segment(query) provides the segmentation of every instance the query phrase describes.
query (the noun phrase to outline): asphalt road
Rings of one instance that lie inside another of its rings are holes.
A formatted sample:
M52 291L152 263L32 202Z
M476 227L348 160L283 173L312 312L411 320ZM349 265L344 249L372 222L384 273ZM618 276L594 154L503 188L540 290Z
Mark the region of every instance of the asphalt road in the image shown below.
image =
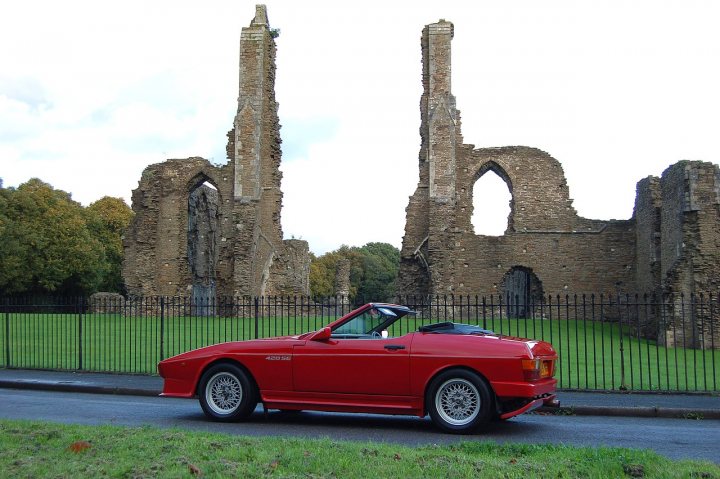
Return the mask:
M409 417L308 412L296 413L269 412L266 416L259 407L247 422L228 424L216 423L206 420L196 400L5 389L0 389L0 417L10 419L27 419L85 425L108 424L131 426L149 425L255 436L328 437L332 439L395 443L410 445L439 444L467 441L491 440L496 442L545 443L592 446L643 447L673 459L703 459L720 463L720 420L703 420L584 416L558 416L524 415L511 420L493 424L482 433L469 436L456 436L439 433L428 420Z

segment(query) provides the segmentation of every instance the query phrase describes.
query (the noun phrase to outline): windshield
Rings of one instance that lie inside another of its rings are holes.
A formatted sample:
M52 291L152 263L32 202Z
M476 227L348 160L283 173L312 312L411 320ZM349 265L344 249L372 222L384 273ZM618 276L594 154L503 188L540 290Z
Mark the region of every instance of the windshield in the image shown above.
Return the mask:
M402 317L408 314L415 314L409 308L390 305L373 304L369 307L350 319L333 328L333 336L367 336L386 337L388 328L395 322Z

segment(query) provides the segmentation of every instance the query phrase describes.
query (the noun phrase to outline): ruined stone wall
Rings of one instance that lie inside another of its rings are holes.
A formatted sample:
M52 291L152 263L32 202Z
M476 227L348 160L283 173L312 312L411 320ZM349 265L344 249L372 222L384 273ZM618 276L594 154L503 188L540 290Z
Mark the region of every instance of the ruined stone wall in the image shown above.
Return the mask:
M91 295L88 300L88 312L92 314L123 314L125 307L125 299L120 293L102 292L98 292Z
M217 168L203 158L173 159L147 167L143 173L138 188L133 191L132 205L135 216L124 236L125 257L123 263L123 276L129 294L133 296L162 295L191 296L193 280L188 258L188 200L193 191L207 181L217 188L219 239L216 262L217 288L218 294L232 294L232 254L230 237L233 233L232 217L226 206L232 197L232 176L230 167Z
M301 240L292 239L284 241L283 253L277 256L272 265L272 269L270 275L271 280L267 286L266 294L271 296L296 295L306 295L310 294L309 274L310 272L310 252L308 242Z
M666 169L661 178L662 200L662 225L661 229L662 245L662 275L666 291L690 293L695 292L716 290L720 284L720 272L717 261L720 256L720 229L718 225L720 206L720 170L717 165L709 163L682 161Z
M462 294L481 292L504 292L501 287L503 278L513 267L523 267L533 272L540 282L545 293L613 292L626 289L634 283L634 248L635 226L633 221L607 221L589 220L577 216L572 204L562 168L556 160L540 150L524 147L504 147L469 151L464 149L459 156L458 184L459 184L455 265L456 272L455 291ZM507 183L512 196L510 217L507 231L500 237L476 235L471 224L473 188L478 178L492 170Z
M688 292L692 290L691 278L685 275L680 263L685 248L683 226L683 218L685 211L690 212L689 204L686 203L685 168L670 168L665 171L660 181L662 202L661 211L661 278L667 284L666 278L670 275L675 276L670 281L677 292Z
M654 339L658 338L663 320L663 312L660 307L652 304L663 300L661 285L661 256L662 252L661 231L661 212L662 202L659 178L650 176L639 181L636 188L636 198L633 216L636 223L635 291L646 301L652 305L644 308L643 314L633 318L639 329L637 333L643 337Z
M653 294L657 295L661 293L660 287L662 274L661 269L661 244L661 213L662 203L659 178L649 177L638 182L636 190L636 198L633 216L636 222L636 271L635 284L637 291L647 294Z
M398 285L400 294L465 294L502 293L504 279L510 271L518 268L533 273L544 293L561 293L573 287L573 292L591 292L624 290L634 283L635 253L635 221L599 221L580 218L573 208L563 170L559 163L545 152L528 147L514 147L479 149L463 144L460 115L451 92L450 44L453 34L452 24L442 20L425 28L421 40L423 59L423 94L421 98L421 142L418 188L409 201ZM476 235L471 224L473 190L478 178L491 170L507 183L512 196L510 217L505 235L498 237Z
M422 174L423 162L421 162L421 180L406 209L406 219L405 232L402 245L399 272L396 282L399 294L414 294L425 295L430 294L429 254L428 249L429 221L428 205L429 201L427 183L423 183Z
M675 300L674 312L654 308L636 320L641 334L670 344L704 348L720 346L720 313L703 306L701 294L716 293L720 285L720 168L710 163L681 161L667 169L660 178L648 177L638 183L634 214L630 220L593 220L577 216L561 164L543 151L523 146L475 149L462 141L460 116L450 89L452 24L443 20L425 27L421 38L423 94L420 101L421 119L418 188L409 200L398 282L399 294L477 294L500 293L528 302L539 294L586 293L654 293L658 301L671 295ZM472 226L473 196L478 179L488 172L495 172L507 185L512 197L507 229L501 237L476 235Z
M720 347L720 312L688 306L700 301L700 296L718 292L720 284L720 168L712 163L683 161L667 168L660 179L662 195L661 219L662 259L662 287L665 293L674 297L676 304L676 313L666 325L668 341L671 345L681 345L701 348Z
M350 294L351 280L350 282L351 262L347 259L343 258L337 261L334 283L334 296L342 298L348 298Z
M233 127L228 134L228 164L218 167L201 158L171 160L147 167L132 198L135 217L125 236L125 256L123 274L129 294L138 296L157 295L191 296L194 290L212 292L220 296L237 296L295 292L307 295L310 256L306 241L284 242L281 226L281 209L282 203L280 163L281 159L278 108L274 92L276 46L264 6L258 4L255 16L248 27L243 28L240 41L240 60L238 108ZM198 196L193 194L206 181L217 190L217 204L204 212L207 224L200 227L189 223L189 211L197 215ZM210 242L207 236L211 231L214 239Z

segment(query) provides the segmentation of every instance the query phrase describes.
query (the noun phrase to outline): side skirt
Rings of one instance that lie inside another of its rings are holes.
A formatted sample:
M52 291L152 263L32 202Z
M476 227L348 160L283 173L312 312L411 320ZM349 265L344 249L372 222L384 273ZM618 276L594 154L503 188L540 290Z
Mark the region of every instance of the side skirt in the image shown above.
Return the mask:
M424 416L421 398L401 396L312 393L300 393L281 391L261 391L261 399L266 409L300 410L312 410L334 412L347 412L381 414Z

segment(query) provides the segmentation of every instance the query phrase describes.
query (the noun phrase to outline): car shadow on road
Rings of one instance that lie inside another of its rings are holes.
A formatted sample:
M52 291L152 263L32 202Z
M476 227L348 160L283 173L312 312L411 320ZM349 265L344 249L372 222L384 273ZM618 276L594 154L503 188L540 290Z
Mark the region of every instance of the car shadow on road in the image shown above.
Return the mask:
M201 412L183 417L181 420L196 424L205 422L208 429L235 434L262 435L277 435L326 437L337 439L366 440L380 440L407 443L428 443L430 438L436 443L455 442L462 440L506 440L544 430L548 426L530 421L523 421L519 418L503 421L493 421L473 434L463 435L446 434L435 427L428 417L402 416L367 414L306 411L286 411L270 410L266 412L259 406L254 413L244 421L233 423L219 423L209 420Z

